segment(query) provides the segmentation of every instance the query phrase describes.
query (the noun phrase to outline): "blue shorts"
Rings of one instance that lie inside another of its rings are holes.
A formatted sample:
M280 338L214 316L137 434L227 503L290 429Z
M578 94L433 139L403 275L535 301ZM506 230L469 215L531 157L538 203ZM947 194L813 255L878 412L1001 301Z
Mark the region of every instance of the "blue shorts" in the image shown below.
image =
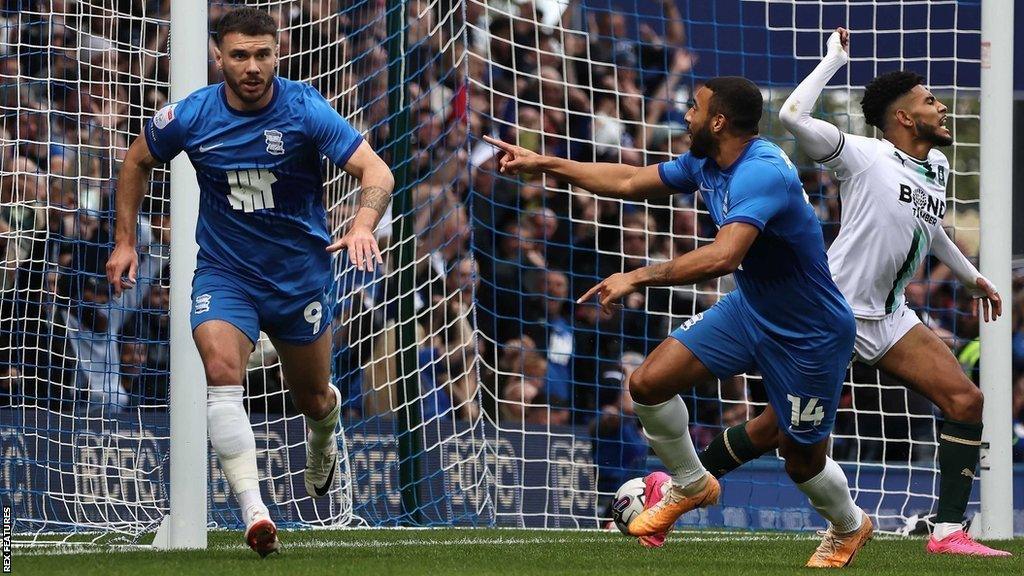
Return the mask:
M304 294L283 294L256 288L237 276L220 270L205 269L197 270L193 278L191 318L191 327L193 331L204 322L211 320L222 320L236 327L254 343L258 340L260 331L290 344L301 345L312 343L330 327L332 317L332 298L329 284Z
M775 412L780 430L800 444L814 444L828 437L833 427L844 380L853 350L855 327L852 317L846 322L838 322L834 338L821 338L815 346L798 349L762 330L754 320L746 300L737 290L727 295L709 310L695 316L670 334L685 346L718 378L726 378L742 373L756 370L761 373L769 401Z

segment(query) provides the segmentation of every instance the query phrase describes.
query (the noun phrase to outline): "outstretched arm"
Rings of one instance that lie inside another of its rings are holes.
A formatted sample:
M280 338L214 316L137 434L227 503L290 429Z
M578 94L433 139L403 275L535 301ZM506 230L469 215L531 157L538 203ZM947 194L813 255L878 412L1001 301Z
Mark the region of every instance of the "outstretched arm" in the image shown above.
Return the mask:
M949 267L958 279L970 292L976 300L980 300L985 321L994 320L1001 315L1001 299L996 289L975 267L959 249L950 237L943 231L937 231L932 240L931 251L938 259Z
M533 173L540 172L551 175L601 196L637 201L642 200L667 197L676 192L663 183L657 165L642 167L612 163L584 163L555 157L539 155L527 149L484 135L484 140L500 149L499 168L502 173L513 175L520 172Z
M841 131L831 123L811 117L811 112L822 91L835 73L849 61L849 31L839 27L830 37L827 42L828 52L820 64L802 81L785 102L779 114L779 119L788 131L794 135L799 146L814 160L820 162L828 160L838 152L842 139Z

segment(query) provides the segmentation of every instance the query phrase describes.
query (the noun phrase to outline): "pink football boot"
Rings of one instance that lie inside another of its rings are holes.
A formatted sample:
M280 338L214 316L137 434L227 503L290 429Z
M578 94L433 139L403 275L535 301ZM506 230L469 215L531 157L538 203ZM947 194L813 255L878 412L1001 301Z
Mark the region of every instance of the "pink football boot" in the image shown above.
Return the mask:
M991 548L976 541L964 531L960 530L951 534L942 540L937 540L930 536L926 549L928 553L985 557L1011 557L1012 553Z

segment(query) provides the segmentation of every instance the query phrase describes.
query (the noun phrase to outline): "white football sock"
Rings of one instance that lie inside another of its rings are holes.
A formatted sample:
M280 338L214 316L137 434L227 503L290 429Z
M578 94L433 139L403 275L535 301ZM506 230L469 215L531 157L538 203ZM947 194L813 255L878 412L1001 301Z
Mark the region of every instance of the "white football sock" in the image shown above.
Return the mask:
M250 489L235 494L237 500L243 515L243 520L247 526L252 522L252 517L258 512L267 512L267 508L264 504L259 489Z
M243 406L243 386L210 386L208 390L208 405L207 409L209 436L211 444L218 457L222 469L243 512L253 505L264 506L259 491L254 434L248 417Z
M963 525L960 523L936 523L934 526L932 535L937 540L941 540L958 531L963 530Z
M707 473L700 461L691 439L688 428L688 411L684 402L679 396L675 396L662 404L648 406L634 401L634 410L644 427L644 432L654 451L669 470L674 483L680 487L684 487L704 479Z
M336 387L328 384L328 388L333 392L336 401L335 405L331 410L324 418L318 421L305 417L306 425L309 431L308 441L310 448L318 451L322 451L333 441L335 441L335 432L339 418L340 412L341 398L340 393Z
M832 524L834 531L840 534L845 534L853 531L860 527L862 520L862 512L855 504L851 496L846 476L840 466L830 458L826 457L826 462L822 471L811 479L803 483L797 484L798 488L808 497L813 507L827 520Z

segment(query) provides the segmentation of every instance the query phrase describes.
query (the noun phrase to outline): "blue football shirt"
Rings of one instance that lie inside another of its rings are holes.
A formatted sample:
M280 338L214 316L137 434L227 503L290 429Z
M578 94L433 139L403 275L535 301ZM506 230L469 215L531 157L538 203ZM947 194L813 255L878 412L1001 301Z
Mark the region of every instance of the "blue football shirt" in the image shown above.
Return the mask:
M839 327L848 325L853 313L831 277L819 221L804 192L795 167L780 148L764 139L758 138L751 141L734 164L724 171L711 159L697 159L688 153L658 166L661 179L670 188L686 192L699 191L716 226L721 227L734 222L743 222L757 227L761 232L750 248L734 275L739 289L752 310L755 320L766 331L780 338L807 345L816 337L831 337Z
M255 285L286 294L300 294L321 289L330 282L330 256L325 249L330 242L323 199L323 155L338 166L344 166L363 139L312 86L275 77L271 102L257 111L236 111L227 104L224 83L201 88L182 100L162 108L147 124L143 134L153 157L165 163L184 150L195 168L201 196L196 235L199 248L197 272L209 268L230 272Z

